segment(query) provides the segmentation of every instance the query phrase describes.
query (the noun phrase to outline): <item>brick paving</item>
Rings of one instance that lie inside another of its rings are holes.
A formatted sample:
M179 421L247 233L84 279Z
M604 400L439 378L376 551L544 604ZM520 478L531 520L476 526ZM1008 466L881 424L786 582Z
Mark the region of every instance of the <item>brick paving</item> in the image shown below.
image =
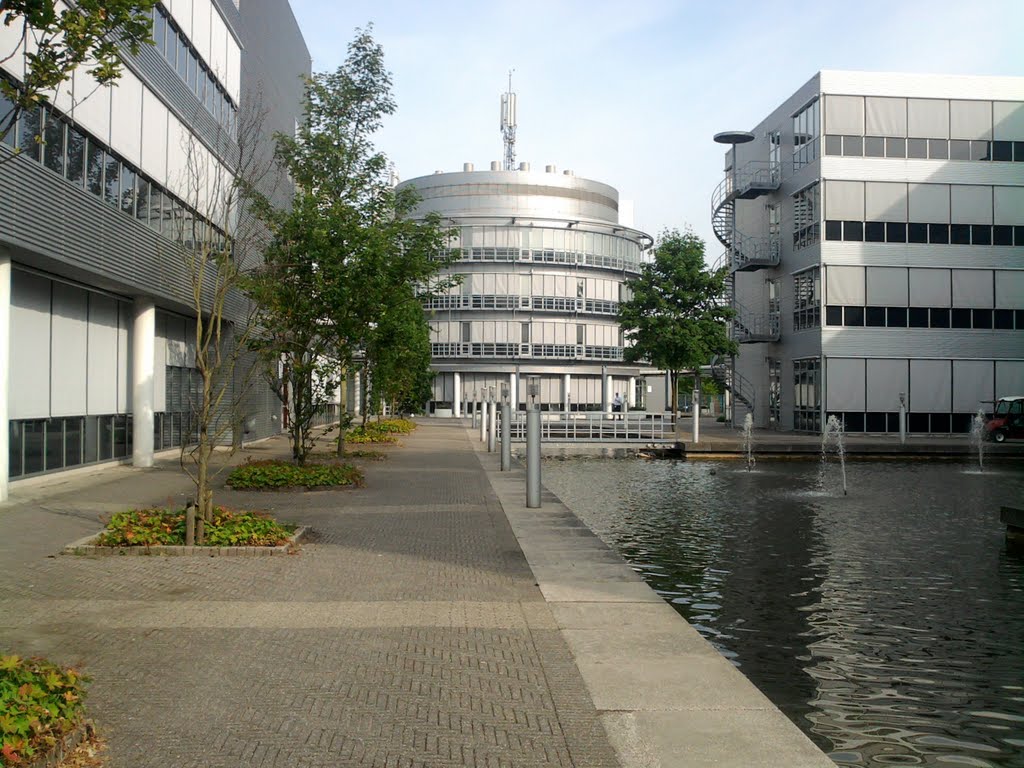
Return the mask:
M217 493L218 504L273 510L280 518L313 527L314 536L297 555L267 558L96 558L55 555L64 544L98 530L101 515L129 506L180 500L190 487L170 460L149 471L114 467L85 480L60 480L48 490L16 491L12 502L0 507L0 649L79 665L93 678L87 707L109 744L109 766L370 766L411 768L415 766L613 766L618 765L574 660L539 589L462 425L427 421L383 462L366 462L366 488L304 493ZM264 457L285 448L277 439L251 451Z

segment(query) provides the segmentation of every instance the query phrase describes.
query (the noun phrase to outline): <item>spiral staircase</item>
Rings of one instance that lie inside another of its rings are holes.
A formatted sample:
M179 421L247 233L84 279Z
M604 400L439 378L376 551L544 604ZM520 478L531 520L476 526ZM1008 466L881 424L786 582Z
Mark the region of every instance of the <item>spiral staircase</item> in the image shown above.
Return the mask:
M781 167L778 162L753 161L728 173L712 194L712 224L715 235L726 249L715 265L715 269L727 268L726 286L730 305L736 313L730 323L730 336L739 343L758 343L779 341L780 335L780 317L778 312L757 312L739 303L736 298L735 273L754 271L777 266L780 261L780 243L777 237L751 237L736 230L736 205L738 200L752 200L778 190L781 180ZM726 388L736 400L754 412L756 393L753 383L741 376L736 369L734 359L715 358L711 364L712 377Z

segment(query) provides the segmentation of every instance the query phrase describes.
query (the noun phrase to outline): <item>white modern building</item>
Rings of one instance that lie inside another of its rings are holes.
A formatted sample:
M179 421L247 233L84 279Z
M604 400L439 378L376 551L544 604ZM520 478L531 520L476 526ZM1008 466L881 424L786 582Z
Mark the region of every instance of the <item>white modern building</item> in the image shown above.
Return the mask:
M737 317L732 330L741 347L733 368L722 366L718 373L730 384L737 409L752 408L757 426L818 432L829 415L841 417L848 432L897 432L902 397L911 433L968 432L972 415L999 396L1024 393L1024 78L947 76L821 71L744 136L742 132L720 136L719 141L736 142L726 155L726 177L713 196L713 224L731 267Z
M413 186L422 198L416 213L436 212L458 232L454 245L461 258L449 271L463 276L462 284L429 301L426 307L431 328L432 366L436 372L430 412L460 416L464 402L485 400L491 386L499 397L504 386L509 387L513 402L525 408L527 392L520 383L525 376L539 376L541 409L556 411L609 411L616 392L634 408L644 405L643 368L624 362L624 339L615 315L625 294L625 281L639 274L642 255L652 241L621 215L618 193L613 187L547 166L544 172L531 171L528 163L521 163L516 170L503 170L497 161L487 171L476 171L467 163L460 173L439 173L405 181L401 186Z
M0 406L0 500L6 496L9 480L106 461L131 459L140 466L152 464L154 451L179 445L190 435L190 397L195 398L195 312L189 299L191 288L177 244L199 232L222 239L231 235L234 222L218 204L216 184L229 185L239 153L239 118L249 98L259 98L266 111L262 132L291 131L301 110L302 76L310 73L310 57L286 0L240 3L229 0L177 0L159 4L152 15L154 44L129 57L122 76L113 87L99 87L81 70L42 107L24 113L0 147ZM258 385L249 394L243 421L250 438L279 432L281 408L267 387ZM0 26L0 63L0 77L17 82L24 74L25 58L20 25ZM240 300L228 304L228 320L241 323L247 317ZM0 100L0 118L10 113L10 104Z

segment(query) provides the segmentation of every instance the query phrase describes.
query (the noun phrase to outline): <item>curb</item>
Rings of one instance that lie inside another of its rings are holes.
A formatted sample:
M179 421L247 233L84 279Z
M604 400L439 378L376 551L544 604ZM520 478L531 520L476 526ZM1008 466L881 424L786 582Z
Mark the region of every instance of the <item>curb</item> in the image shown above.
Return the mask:
M61 555L124 556L179 556L202 557L245 557L287 554L295 550L300 542L308 536L311 529L307 526L299 526L289 538L287 543L271 547L252 546L218 547L175 545L161 545L122 547L99 546L94 543L100 534L93 534L66 545L61 551Z

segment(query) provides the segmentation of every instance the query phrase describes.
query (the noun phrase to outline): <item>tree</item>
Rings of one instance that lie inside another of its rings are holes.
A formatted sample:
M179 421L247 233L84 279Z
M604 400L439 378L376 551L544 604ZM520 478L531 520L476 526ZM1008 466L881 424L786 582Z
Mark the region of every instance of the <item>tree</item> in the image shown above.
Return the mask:
M727 322L735 313L725 303L727 267L713 272L705 266L703 241L690 230L682 233L673 229L662 232L655 247L653 262L644 264L640 276L626 282L631 298L619 305L619 320L627 339L626 358L629 362L646 361L666 371L672 380L671 392L675 392L677 373L686 370L697 370L715 355L735 354L738 345L729 338ZM673 396L672 412L676 416L677 404Z
M444 255L448 234L435 214L416 221L407 218L417 201L412 190L395 192L386 156L375 148L372 138L385 116L395 111L390 74L383 65L383 51L367 30L358 30L343 65L332 73L317 73L307 82L304 119L294 135L277 135L277 155L297 187L291 210L283 211L262 204L257 209L274 237L263 267L252 279L250 293L259 306L259 324L266 331L253 339L283 400L291 403L290 427L294 458L302 464L311 445L309 425L342 374L359 355L366 366L373 366L386 333L392 347L421 345L425 320L415 294L415 286L431 284L450 259ZM407 304L415 304L421 316L418 325L406 311L391 319L391 312ZM341 415L337 450L341 452L348 415Z
M10 51L0 51L0 64L25 51L25 74L18 84L0 78L0 94L15 105L6 116L0 116L0 141L5 137L16 123L20 111L35 107L68 80L76 69L83 68L102 86L114 83L122 72L124 50L136 56L141 45L151 42L152 12L157 0L77 0L66 5L55 0L0 0L0 20L5 27L21 27L17 45Z

